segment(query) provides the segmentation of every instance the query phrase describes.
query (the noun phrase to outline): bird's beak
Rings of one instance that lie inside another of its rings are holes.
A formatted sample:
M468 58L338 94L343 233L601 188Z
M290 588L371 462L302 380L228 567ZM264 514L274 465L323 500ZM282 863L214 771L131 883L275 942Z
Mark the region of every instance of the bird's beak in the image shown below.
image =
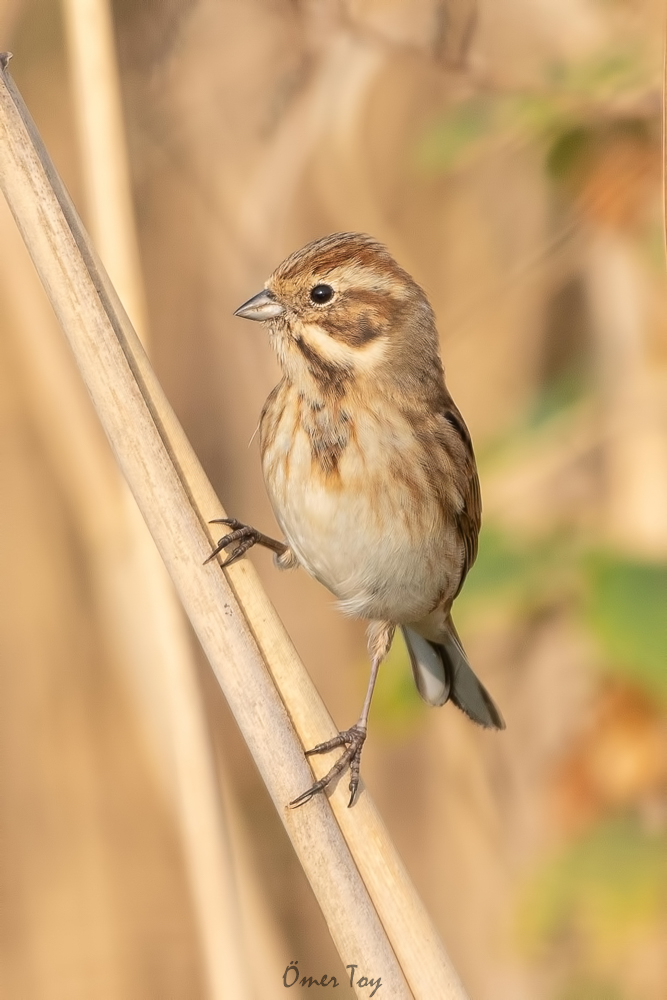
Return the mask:
M265 321L279 316L284 313L284 307L276 298L270 290L264 289L241 305L233 314L242 318L257 321Z

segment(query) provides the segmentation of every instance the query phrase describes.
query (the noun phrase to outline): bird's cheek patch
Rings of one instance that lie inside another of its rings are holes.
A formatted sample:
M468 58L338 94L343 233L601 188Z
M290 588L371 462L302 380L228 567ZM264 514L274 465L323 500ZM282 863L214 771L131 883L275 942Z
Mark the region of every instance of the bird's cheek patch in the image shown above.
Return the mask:
M369 313L363 313L356 326L356 341L357 345L361 346L374 340L386 333L387 325L385 321L374 319Z
M326 316L321 322L321 326L330 338L340 344L353 348L361 348L380 337L388 332L389 324L387 317L379 310L353 308L351 302L348 308Z

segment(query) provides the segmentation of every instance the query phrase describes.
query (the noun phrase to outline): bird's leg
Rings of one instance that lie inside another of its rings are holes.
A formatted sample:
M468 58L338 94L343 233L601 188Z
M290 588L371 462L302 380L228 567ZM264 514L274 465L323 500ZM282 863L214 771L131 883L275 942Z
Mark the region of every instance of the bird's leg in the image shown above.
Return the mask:
M288 545L263 534L253 527L246 525L234 518L213 519L209 524L225 524L233 530L222 537L206 560L205 564L211 561L221 552L231 545L235 546L234 550L228 558L222 563L222 567L227 567L242 557L251 547L258 544L273 551L278 565L287 567L290 563L291 550Z
M380 665L390 648L395 628L390 622L372 622L369 628L369 651L372 657L371 673L361 714L357 723L348 730L339 732L335 737L314 747L306 752L306 756L324 753L344 745L345 750L327 773L302 794L290 802L290 806L297 807L308 801L318 792L325 788L349 766L350 770L350 779L349 786L350 796L348 807L352 805L356 796L359 780L361 754L367 733L367 723L374 689Z

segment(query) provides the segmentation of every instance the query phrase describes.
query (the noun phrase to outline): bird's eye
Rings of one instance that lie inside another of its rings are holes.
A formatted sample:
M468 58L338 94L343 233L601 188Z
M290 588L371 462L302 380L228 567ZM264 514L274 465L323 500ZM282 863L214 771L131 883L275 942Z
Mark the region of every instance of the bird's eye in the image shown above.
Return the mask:
M334 294L334 290L330 285L324 284L317 284L310 290L310 297L313 302L319 304L323 304L329 302L332 298Z

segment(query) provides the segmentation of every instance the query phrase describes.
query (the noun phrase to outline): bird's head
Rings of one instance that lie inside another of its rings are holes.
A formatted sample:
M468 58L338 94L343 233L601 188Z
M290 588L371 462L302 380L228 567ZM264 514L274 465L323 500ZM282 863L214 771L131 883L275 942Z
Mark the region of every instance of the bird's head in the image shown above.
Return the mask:
M285 375L306 392L316 390L323 394L342 395L352 384L362 388L369 378L405 382L420 378L424 360L442 377L433 313L423 290L394 260L385 247L365 234L339 233L309 243L280 264L267 281L264 289L237 309L235 315L268 323L272 341Z

